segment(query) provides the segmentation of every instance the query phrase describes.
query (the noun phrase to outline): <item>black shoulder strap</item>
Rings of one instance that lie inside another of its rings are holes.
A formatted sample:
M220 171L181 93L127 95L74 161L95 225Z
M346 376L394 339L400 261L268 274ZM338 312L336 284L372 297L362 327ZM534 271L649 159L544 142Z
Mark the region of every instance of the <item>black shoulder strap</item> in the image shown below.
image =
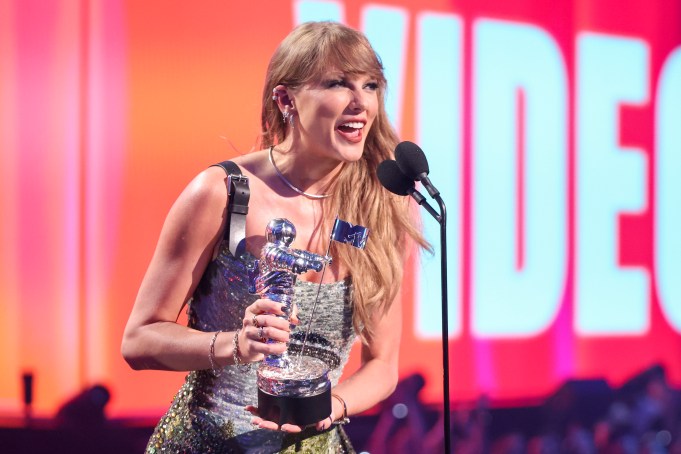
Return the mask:
M250 194L248 179L241 171L237 164L231 161L225 161L212 165L221 167L228 174L228 196L226 225L224 235L224 239L228 240L229 249L234 256L238 258L245 252L245 238L246 216L248 212L248 205Z

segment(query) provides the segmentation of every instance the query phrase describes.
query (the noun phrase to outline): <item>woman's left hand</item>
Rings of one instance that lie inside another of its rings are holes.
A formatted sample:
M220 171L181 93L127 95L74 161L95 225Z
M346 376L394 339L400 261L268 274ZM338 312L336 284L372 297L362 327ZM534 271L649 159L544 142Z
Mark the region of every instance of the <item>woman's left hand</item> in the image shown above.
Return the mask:
M298 433L302 431L304 427L292 424L284 424L280 426L275 422L266 420L259 416L257 407L248 405L244 408L255 416L251 419L251 423L255 426L258 426L259 428L285 432L290 433ZM333 423L333 410L332 414L328 417L316 423L314 427L319 431L325 430L331 427Z

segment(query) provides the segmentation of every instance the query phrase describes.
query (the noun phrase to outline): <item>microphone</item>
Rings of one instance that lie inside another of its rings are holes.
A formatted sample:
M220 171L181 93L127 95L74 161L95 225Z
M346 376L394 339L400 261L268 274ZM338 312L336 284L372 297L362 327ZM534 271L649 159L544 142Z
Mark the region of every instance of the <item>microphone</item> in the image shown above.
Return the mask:
M419 146L409 141L403 141L396 146L395 153L396 161L402 173L416 181L420 181L429 193L431 197L436 198L439 196L439 192L434 186L428 178L429 168L425 154Z
M395 160L387 159L380 163L377 169L377 175L381 184L392 193L403 196L410 195L418 204L422 206L439 222L440 215L429 205L425 198L415 187L414 181L402 172Z

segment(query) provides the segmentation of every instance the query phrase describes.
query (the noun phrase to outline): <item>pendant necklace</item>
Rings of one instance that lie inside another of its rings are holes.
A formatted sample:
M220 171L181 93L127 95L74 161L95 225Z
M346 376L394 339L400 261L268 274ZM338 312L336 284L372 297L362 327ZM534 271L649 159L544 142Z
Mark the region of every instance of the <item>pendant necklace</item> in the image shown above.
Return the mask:
M297 193L306 197L313 199L321 199L329 197L332 194L311 194L306 192L302 190L297 187L286 178L276 165L273 158L273 150L274 146L269 147L269 160L271 164L278 176L284 184Z

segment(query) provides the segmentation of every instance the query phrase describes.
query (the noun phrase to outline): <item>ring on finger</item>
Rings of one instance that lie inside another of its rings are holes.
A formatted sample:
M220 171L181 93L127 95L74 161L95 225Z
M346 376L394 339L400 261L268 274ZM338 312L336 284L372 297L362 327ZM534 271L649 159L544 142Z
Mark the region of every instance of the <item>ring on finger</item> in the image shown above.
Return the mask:
M257 328L260 328L260 325L257 319L257 315L253 315L252 320L253 326Z
M258 330L258 336L263 343L264 341L265 343L266 339L264 335L264 327L262 326L260 326Z

